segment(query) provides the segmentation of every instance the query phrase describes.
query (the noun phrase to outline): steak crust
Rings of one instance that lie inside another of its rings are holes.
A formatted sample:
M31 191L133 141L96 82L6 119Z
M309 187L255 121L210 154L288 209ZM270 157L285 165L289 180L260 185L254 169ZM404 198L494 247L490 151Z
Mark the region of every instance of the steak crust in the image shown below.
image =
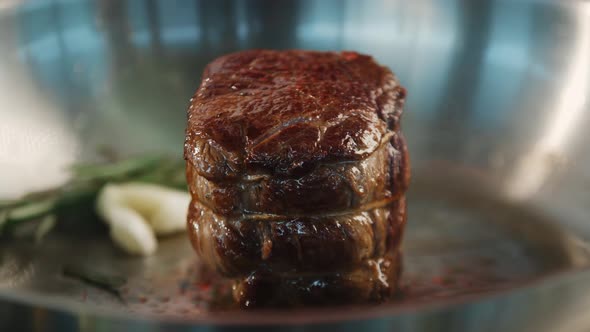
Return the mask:
M346 214L336 215L317 215L306 217L282 217L272 220L264 220L241 217L233 219L217 215L197 202L193 202L189 210L188 230L193 247L205 262L227 277L240 277L251 273L261 267L276 273L311 272L325 273L333 270L354 269L369 259L376 259L399 248L402 234L406 221L406 204L404 197L385 206L367 211L352 211Z
M388 132L397 132L405 96L405 90L390 70L377 64L371 57L352 52L275 51L267 50L252 50L227 55L217 59L206 67L203 80L189 107L185 146L185 156L200 175L210 179L228 179L259 172L282 176L292 176L307 172L320 163L362 160L378 149Z
M353 270L338 271L325 274L294 274L284 275L270 274L263 270L259 270L242 279L235 281L233 285L233 297L242 308L285 306L315 306L332 304L378 302L389 299L398 289L398 284L402 269L402 259L399 251L395 251L382 258L366 260L362 265Z
M187 167L187 177L192 195L201 203L218 214L230 216L240 215L244 212L284 214L319 213L358 209L372 202L400 197L406 191L409 180L407 174L409 169L405 142L401 134L396 134L377 150L365 159L354 162L346 162L321 164L308 173L298 177L280 177L261 174L246 176L239 180L219 181L210 180L199 174L198 169L189 163Z
M204 263L233 280L234 299L243 307L377 301L386 300L396 289L401 270L400 244L407 217L405 194L409 184L410 170L407 146L399 126L406 93L391 70L378 64L369 56L351 52L334 52L250 50L219 57L206 67L201 84L190 102L184 152L187 163L187 179L192 198L188 219L188 230L192 244Z

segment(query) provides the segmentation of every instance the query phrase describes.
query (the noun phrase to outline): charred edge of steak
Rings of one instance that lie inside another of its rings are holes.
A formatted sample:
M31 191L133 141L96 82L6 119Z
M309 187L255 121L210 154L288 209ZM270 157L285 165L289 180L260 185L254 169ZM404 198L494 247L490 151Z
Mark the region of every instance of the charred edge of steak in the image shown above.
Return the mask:
M402 197L390 206L333 217L317 217L295 218L273 221L230 219L217 215L197 202L192 203L189 210L188 231L193 246L201 258L209 265L216 268L223 276L233 277L246 275L258 269L268 269L276 273L309 272L326 272L344 269L353 269L367 259L378 258L399 247L406 218L406 199Z
M235 281L233 287L233 297L242 308L254 308L278 306L294 307L311 305L315 306L373 302L379 302L389 299L397 290L402 267L400 251L396 251L382 258L365 260L356 270L323 274L277 274L261 269L254 272L246 277Z

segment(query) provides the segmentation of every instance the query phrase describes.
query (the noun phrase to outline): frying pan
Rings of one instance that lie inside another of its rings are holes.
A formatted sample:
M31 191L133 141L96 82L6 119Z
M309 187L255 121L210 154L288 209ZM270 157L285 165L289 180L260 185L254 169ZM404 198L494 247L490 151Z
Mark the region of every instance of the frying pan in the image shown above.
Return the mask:
M67 165L82 160L93 160L99 147L107 146L121 157L157 152L181 157L186 108L205 64L223 53L249 48L351 50L367 53L394 70L409 93L402 125L411 151L413 181L409 195L409 221L404 243L404 275L401 294L390 302L377 305L247 311L203 306L204 287L196 258L183 235L164 238L156 255L145 258L129 257L113 247L103 231L89 229L72 233L54 230L40 243L2 239L0 243L0 329L4 331L116 331L149 330L182 331L316 330L355 331L586 331L590 325L586 312L590 290L590 220L590 147L588 94L590 85L590 3L583 1L470 1L464 0L420 1L280 1L86 0L9 1L0 2L0 198L6 198L64 183ZM117 296L60 274L60 265L68 263L82 264L103 272L125 276L128 282ZM84 215L76 221L84 229Z

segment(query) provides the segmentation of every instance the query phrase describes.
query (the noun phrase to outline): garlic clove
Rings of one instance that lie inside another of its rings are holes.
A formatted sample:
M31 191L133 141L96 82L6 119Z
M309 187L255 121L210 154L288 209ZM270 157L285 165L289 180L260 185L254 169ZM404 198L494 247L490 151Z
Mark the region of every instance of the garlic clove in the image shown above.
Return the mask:
M151 217L149 221L154 231L157 235L166 235L178 232L182 232L186 231L186 224L188 207L190 203L190 195L183 193L170 192L160 205L158 210Z
M154 253L157 248L157 241L153 231L143 218L131 210L121 210L117 215L120 221L110 223L110 235L113 241L122 249L131 254L140 255L149 255Z
M151 184L135 183L128 183L124 184L110 184L105 186L99 194L96 206L97 212L110 227L111 237L116 244L130 254L148 255L154 252L158 246L155 234L164 235L186 230L186 223L187 211L190 200L188 193Z

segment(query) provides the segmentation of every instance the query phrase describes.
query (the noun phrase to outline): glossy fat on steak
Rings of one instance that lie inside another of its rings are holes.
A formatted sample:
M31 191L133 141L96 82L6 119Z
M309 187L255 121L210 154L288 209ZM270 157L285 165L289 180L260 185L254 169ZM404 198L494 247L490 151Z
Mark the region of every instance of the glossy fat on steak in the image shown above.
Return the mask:
M386 299L396 288L401 268L400 244L406 219L405 193L409 183L409 162L407 148L399 124L406 93L390 70L376 63L371 57L353 52L332 52L251 50L227 55L216 59L206 67L201 85L191 100L184 150L187 167L187 178L192 200L188 218L188 229L192 244L204 263L226 277L233 278L235 300L244 307L284 304L288 305L357 302Z

